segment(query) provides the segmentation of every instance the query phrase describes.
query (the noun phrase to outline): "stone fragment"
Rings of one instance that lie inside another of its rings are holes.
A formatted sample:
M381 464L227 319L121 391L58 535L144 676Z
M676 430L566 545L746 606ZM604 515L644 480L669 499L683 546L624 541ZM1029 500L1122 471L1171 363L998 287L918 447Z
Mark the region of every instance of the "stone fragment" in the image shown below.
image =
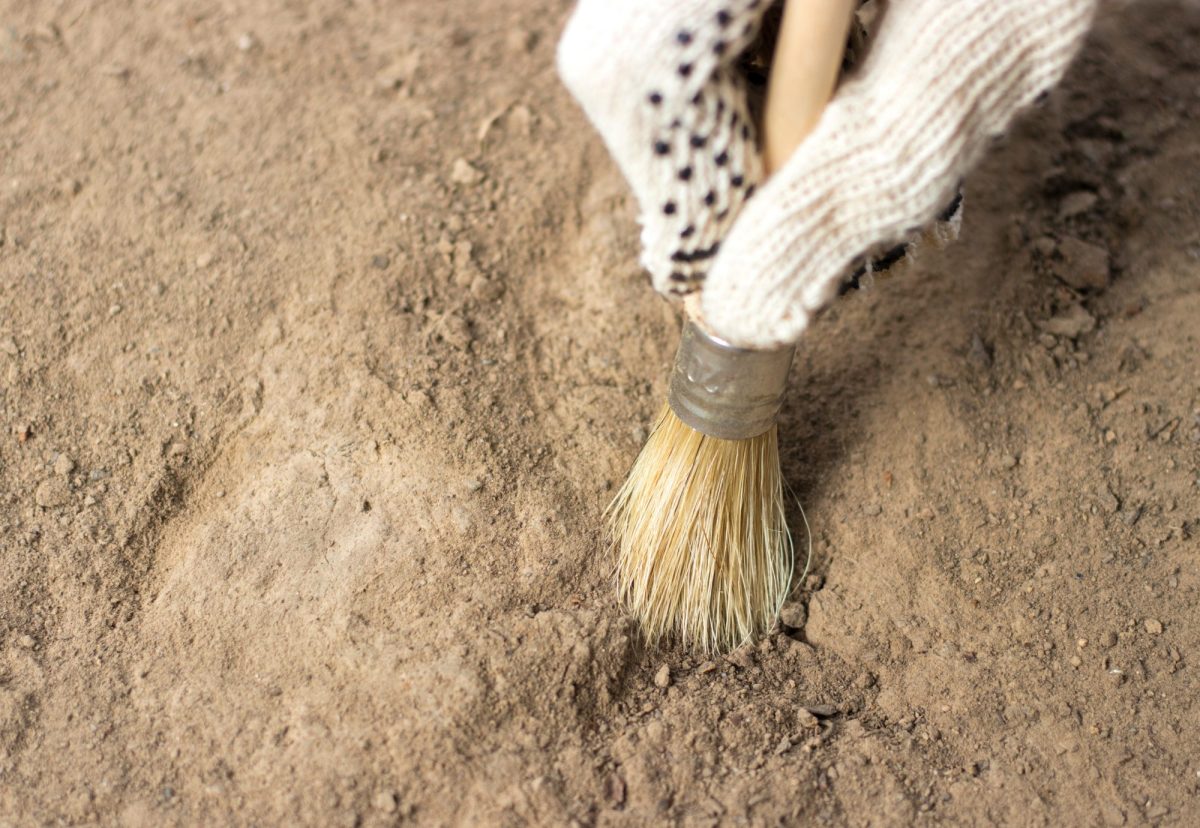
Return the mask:
M1065 237L1058 243L1058 251L1062 257L1062 262L1056 263L1055 272L1060 280L1072 287L1081 290L1100 290L1108 286L1110 271L1110 256L1108 250L1100 246L1072 237Z
M1073 339L1084 333L1094 330L1096 323L1095 319L1082 305L1076 304L1048 320L1038 322L1037 326L1046 333Z

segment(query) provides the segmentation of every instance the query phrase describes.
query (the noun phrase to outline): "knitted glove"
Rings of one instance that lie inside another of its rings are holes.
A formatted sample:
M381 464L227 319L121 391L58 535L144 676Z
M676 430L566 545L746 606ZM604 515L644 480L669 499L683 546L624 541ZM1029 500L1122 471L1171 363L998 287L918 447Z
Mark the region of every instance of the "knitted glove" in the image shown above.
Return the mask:
M597 128L633 190L640 207L642 262L660 293L681 297L697 289L732 222L763 176L744 79L736 64L756 35L767 4L759 0L580 0L559 44L558 63L561 76Z
M888 5L871 53L855 79L843 84L812 134L751 201L762 174L742 65L745 51L754 40L766 9L760 0L581 0L559 46L559 73L598 129L634 191L641 210L643 262L659 292L681 296L703 287L703 320L720 335L742 346L765 347L793 341L858 261L887 243L909 240L949 202L956 207L955 187L992 136L1002 131L1018 110L1059 79L1087 31L1096 0L896 0Z
M702 300L703 319L728 340L755 348L795 341L807 325L810 315L832 296L845 269L865 251L882 242L898 239L930 219L946 201L992 137L1004 131L1017 111L1057 82L1082 42L1093 15L1095 0L895 0L888 8L859 74L840 89L814 131L741 214L708 278Z

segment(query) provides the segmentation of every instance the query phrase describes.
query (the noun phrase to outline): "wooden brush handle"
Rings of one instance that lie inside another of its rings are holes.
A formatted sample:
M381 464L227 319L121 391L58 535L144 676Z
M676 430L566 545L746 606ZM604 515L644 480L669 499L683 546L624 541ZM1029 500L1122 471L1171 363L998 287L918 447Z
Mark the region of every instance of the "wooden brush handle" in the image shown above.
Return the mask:
M856 0L788 0L785 7L770 71L764 114L764 162L768 176L778 170L815 126L833 91L843 58Z
M857 4L856 0L788 0L784 12L769 75L763 127L764 162L768 176L782 166L816 124L832 93L844 55L853 11ZM700 306L700 293L693 293L684 302L685 313L707 332Z

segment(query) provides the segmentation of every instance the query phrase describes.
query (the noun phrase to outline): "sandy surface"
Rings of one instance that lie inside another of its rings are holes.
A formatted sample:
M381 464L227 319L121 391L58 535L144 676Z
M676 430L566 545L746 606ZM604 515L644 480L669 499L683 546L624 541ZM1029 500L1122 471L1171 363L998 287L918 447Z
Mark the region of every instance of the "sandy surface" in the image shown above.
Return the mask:
M633 210L622 180L553 74L553 45L570 6L560 0L96 2L0 0L0 824L635 825L913 824L1195 824L1200 817L1200 574L1200 6L1184 1L1111 6L1066 85L1004 141L969 182L962 242L835 304L803 341L783 419L784 471L814 527L814 563L774 635L727 660L706 663L678 650L645 651L614 605L600 513L637 452L663 391L677 324L637 270Z

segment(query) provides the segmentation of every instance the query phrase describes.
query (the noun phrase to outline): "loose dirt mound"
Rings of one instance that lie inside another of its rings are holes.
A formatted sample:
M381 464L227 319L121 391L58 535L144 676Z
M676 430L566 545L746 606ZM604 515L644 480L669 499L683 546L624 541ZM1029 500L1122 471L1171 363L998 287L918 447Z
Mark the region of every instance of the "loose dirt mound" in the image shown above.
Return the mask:
M662 396L677 325L637 271L633 209L622 180L553 74L553 45L569 7L561 2L55 3L6 0L0 13L0 824L765 824L816 819L837 824L1195 824L1200 780L1198 572L1200 538L1200 7L1187 1L1111 5L1067 84L1002 143L967 184L967 219L960 244L831 307L803 342L784 416L785 472L812 522L815 559L775 635L729 659L707 664L678 651L645 651L616 608L600 531L602 509L634 457Z

